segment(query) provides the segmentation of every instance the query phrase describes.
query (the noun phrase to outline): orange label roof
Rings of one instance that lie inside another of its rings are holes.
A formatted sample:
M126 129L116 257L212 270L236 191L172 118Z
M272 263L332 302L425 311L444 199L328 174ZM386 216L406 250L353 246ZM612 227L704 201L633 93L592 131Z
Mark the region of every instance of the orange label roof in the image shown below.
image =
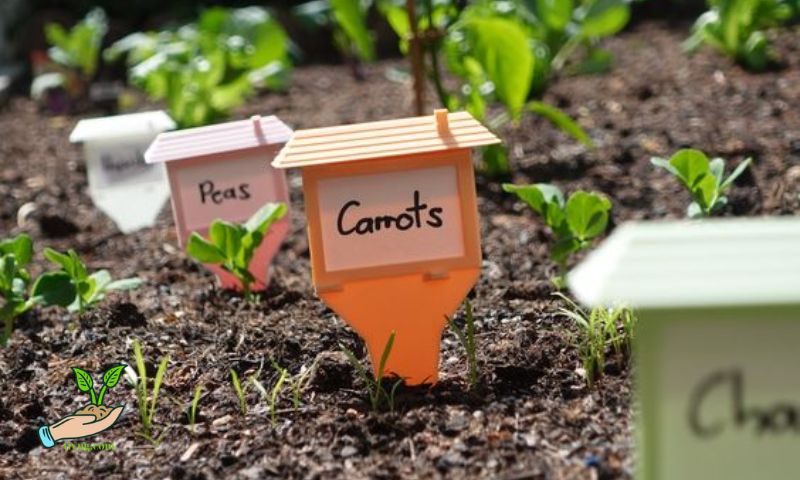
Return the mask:
M291 138L272 163L275 168L304 167L325 164L365 160L395 156L466 148L501 143L498 138L467 112L451 113L444 115L444 111L438 111L435 115L295 131Z

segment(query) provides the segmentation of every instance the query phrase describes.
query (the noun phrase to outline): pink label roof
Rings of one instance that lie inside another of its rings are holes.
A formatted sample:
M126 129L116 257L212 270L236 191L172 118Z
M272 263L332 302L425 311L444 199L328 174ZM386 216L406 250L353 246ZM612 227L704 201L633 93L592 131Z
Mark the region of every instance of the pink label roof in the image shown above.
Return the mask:
M286 143L292 134L292 130L275 116L262 117L254 116L247 120L235 121L159 134L144 155L147 163L158 163L251 149L272 145L278 145Z
M435 115L297 131L271 164L277 168L303 167L324 164L373 159L402 155L459 149L501 143L497 137L467 112L448 113L444 110L436 110Z

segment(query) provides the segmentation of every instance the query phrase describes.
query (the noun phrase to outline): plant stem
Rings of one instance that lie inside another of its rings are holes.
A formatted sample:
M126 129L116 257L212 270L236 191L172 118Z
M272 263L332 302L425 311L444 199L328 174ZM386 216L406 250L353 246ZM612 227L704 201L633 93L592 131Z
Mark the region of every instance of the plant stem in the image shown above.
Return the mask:
M2 318L4 322L4 325L2 337L0 337L0 346L5 347L13 332L14 317L9 310L10 302L2 309L0 309L0 318Z
M93 388L90 388L89 392L90 396L91 404L94 405L98 405L97 401L97 397L95 392Z
M103 399L108 387L106 386L108 385L103 384L98 394L96 402L93 402L94 405L102 405Z
M445 108L449 108L449 95L444 88L441 78L439 68L438 55L439 39L435 38L431 40L426 39L428 49L431 60L431 76L440 101ZM435 31L433 13L433 0L426 0L426 6L428 18L428 32Z

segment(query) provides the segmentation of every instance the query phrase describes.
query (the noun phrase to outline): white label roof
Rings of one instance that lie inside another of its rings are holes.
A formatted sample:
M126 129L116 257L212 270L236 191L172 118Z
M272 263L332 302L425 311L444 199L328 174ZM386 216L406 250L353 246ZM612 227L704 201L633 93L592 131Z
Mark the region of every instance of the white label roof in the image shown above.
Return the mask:
M597 249L568 275L568 284L578 299L586 305L608 305L623 303L638 308L678 308L685 307L787 304L800 304L800 219L792 217L698 220L629 223L619 228Z
M150 134L154 136L162 132L174 129L177 124L163 111L150 111L137 113L80 120L70 135L70 141L74 143L92 141L104 139L112 139L128 137L143 136Z

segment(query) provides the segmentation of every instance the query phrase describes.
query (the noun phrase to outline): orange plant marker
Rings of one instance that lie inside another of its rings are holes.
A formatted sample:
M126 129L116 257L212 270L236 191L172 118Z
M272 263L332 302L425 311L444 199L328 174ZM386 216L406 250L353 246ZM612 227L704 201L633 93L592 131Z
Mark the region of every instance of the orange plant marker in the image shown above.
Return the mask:
M375 369L391 333L395 331L395 340L385 371L404 378L407 384L435 383L438 379L439 343L446 316L452 314L478 279L481 261L480 242L474 179L470 147L500 142L497 138L466 112L450 114L443 110L430 116L296 132L272 164L277 168L302 167L313 280L319 296L365 340Z

